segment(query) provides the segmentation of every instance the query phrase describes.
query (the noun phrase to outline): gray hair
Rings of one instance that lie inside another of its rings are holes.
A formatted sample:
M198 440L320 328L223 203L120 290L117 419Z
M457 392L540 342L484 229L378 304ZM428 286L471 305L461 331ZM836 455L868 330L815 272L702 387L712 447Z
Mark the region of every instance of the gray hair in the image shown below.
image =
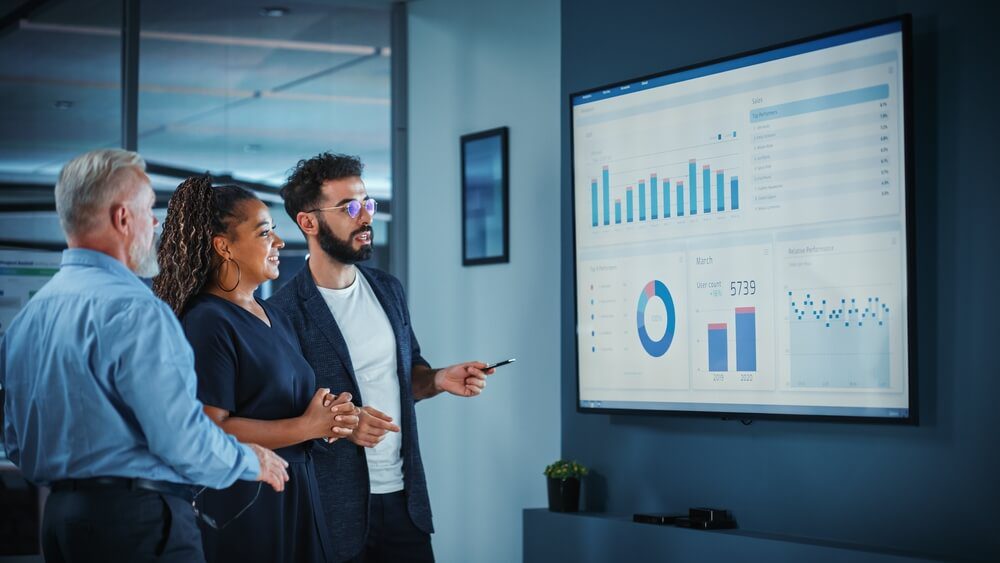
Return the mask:
M55 189L56 208L63 231L69 236L85 233L99 226L104 210L109 206L126 185L127 175L122 173L130 169L141 172L145 171L145 161L137 153L118 149L102 149L88 152L73 159L62 168Z

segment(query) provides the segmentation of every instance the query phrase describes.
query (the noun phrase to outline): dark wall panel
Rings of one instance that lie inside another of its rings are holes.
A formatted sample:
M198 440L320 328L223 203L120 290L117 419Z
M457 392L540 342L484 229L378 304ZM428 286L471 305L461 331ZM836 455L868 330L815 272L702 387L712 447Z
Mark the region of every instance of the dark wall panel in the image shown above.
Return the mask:
M584 493L587 508L619 513L683 510L690 506L713 505L733 509L743 528L942 554L951 558L1000 559L1000 540L994 508L1000 500L1000 435L994 423L1000 401L1000 371L994 349L998 336L991 287L998 276L1000 195L993 166L997 160L998 86L997 8L987 2L752 2L723 0L706 3L564 0L562 17L563 241L563 358L562 453L593 468ZM572 275L569 125L565 97L574 91L712 59L906 12L914 14L914 119L916 146L917 354L920 424L916 427L868 424L761 420L748 425L711 418L576 413Z

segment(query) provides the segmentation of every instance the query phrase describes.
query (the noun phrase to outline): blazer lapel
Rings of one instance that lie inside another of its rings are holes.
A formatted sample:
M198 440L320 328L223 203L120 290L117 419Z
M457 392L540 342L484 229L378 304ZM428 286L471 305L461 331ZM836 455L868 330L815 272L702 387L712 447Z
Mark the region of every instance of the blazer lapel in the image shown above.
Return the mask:
M360 399L360 388L358 384L346 341L326 302L320 294L312 277L307 262L299 275L298 291L308 315L313 323L323 334L340 359L355 387L358 402Z

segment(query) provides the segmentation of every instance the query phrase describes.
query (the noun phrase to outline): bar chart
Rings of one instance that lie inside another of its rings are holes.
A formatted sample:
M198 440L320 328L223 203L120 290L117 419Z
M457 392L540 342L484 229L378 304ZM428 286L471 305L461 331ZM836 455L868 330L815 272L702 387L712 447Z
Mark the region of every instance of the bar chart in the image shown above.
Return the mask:
M738 307L734 309L735 323L735 338L733 342L735 361L735 371L744 372L753 372L757 370L757 360L756 311L755 307ZM729 371L730 364L729 359L730 343L729 336L729 324L726 322L708 323L707 329L708 355L709 372L724 372Z
M740 183L738 175L730 173L721 168L715 170L709 162L701 164L695 159L690 159L687 164L687 174L682 177L667 177L655 171L633 181L619 182L608 165L602 166L600 177L594 177L590 179L591 205L591 227L598 228L624 224L666 220L676 217L714 214L738 211L740 207ZM610 213L613 205L614 214Z
M728 327L727 323L710 323L708 326L708 341L709 371L714 372L723 372L728 371Z
M801 388L890 388L890 308L879 295L864 295L860 297L831 297L828 293L815 290L787 292L790 333L791 386Z
M688 327L694 337L692 352L695 367L691 386L696 389L745 391L774 389L775 383L774 355L767 352L774 348L773 259L772 250L767 242L729 247L707 247L691 249L689 286L692 306Z

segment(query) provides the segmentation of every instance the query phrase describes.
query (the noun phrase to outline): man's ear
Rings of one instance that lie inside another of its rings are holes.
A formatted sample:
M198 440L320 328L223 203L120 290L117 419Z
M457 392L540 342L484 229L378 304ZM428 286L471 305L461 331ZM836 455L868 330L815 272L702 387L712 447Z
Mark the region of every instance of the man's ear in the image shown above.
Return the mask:
M313 213L301 212L296 213L296 223L303 232L305 234L309 234L313 235L317 234L319 230L317 218Z
M132 218L126 205L122 204L113 204L108 211L110 216L110 220L113 228L121 234L126 234L132 227Z

